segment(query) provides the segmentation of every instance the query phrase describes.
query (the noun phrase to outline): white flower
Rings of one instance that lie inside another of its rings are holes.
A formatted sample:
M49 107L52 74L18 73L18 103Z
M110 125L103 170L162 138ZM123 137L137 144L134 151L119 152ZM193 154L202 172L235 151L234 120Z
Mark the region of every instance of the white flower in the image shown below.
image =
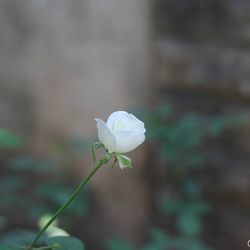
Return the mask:
M146 132L143 122L138 119L132 114L130 114L124 111L118 111L111 114L108 119L106 124L102 119L95 119L97 123L98 133L98 137L105 147L111 153L126 153L133 150L145 141L145 137L144 133Z

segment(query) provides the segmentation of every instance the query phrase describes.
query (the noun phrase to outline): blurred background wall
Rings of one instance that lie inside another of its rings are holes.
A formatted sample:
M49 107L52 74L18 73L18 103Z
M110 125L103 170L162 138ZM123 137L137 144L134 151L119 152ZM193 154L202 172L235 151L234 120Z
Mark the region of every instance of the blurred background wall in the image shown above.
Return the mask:
M0 5L0 71L1 77L0 92L1 100L0 111L1 126L8 127L18 132L26 135L29 140L30 150L37 154L46 155L50 154L50 144L63 142L68 138L76 136L83 136L88 138L96 134L95 117L106 120L110 113L117 110L125 110L145 103L148 95L149 73L148 69L149 61L149 6L148 1L120 0L107 0L103 1L89 0L76 0L72 1L62 0L45 1L35 0L18 1L14 0L1 0ZM139 230L143 223L147 208L145 204L145 189L140 188L142 184L139 175L131 172L125 174L115 170L101 173L95 184L101 205L105 222L112 221L107 227L107 231L115 232L126 235L131 239L137 239ZM83 176L88 171L90 162L81 158L79 170ZM141 166L144 158L142 152L136 164ZM99 234L94 222L93 232L90 225L89 232ZM127 201L129 190L133 191L128 205ZM135 208L138 213L132 215Z
M213 145L207 145L204 150L209 153L207 166L209 170L206 174L206 178L202 179L206 195L215 207L214 216L208 220L210 225L211 241L220 249L245 249L245 243L250 234L249 210L250 206L249 199L250 184L249 180L250 172L249 166L250 140L249 134L250 74L250 2L243 0L212 1L194 0L187 1L177 0L156 0L154 6L154 29L156 37L154 41L156 62L154 74L156 93L156 98L169 101L174 108L175 114L183 115L189 112L194 112L206 117L226 115L231 116L242 114L248 119L245 125L233 133L224 136ZM209 232L205 232L208 237Z
M149 34L149 17L148 4L134 1L93 1L21 1L10 1L1 1L1 55L3 62L1 66L1 88L11 91L25 92L28 88L35 103L34 112L36 117L34 127L35 133L42 133L41 140L46 141L49 134L56 134L66 136L79 133L93 134L93 118L102 115L105 119L111 110L116 110L144 102L147 95L147 81Z

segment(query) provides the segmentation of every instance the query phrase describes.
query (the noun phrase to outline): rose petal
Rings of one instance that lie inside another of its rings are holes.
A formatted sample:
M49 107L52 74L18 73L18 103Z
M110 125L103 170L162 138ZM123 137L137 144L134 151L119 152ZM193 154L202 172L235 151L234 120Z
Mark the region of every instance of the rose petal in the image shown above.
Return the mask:
M109 128L108 128L106 124L103 120L99 119L96 118L97 125L98 131L98 137L100 141L104 144L105 148L109 150L109 152L115 152L116 150L116 140L114 136L111 132Z
M136 117L132 114L128 114L128 116L131 122L132 121L134 124L134 129L138 131L138 132L145 133L146 131L145 127L143 122L141 121Z
M113 130L115 128L117 121L121 121L121 117L123 117L123 116L128 114L127 112L123 111L118 111L114 112L109 116L107 121L107 125L110 130Z
M136 131L139 133L145 133L146 131L145 126L144 128L144 123L132 114L130 114L124 111L116 111L110 115L107 121L107 125L111 131L125 130L130 131Z
M117 144L116 147L116 151L114 152L121 153L126 153L133 150L134 149L144 142L145 138L145 136L143 133L139 133L127 131L114 131L113 134L115 138Z

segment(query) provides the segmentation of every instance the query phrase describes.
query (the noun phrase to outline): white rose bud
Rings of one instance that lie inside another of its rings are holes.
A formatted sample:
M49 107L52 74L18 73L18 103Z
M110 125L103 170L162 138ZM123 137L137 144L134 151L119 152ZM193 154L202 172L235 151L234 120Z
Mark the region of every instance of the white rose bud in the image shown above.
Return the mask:
M106 124L102 119L95 119L97 123L98 133L98 137L100 141L110 153L115 153L120 154L129 152L133 150L145 141L145 134L146 130L144 126L144 123L137 118L132 114L130 114L124 111L118 111L111 114L108 119ZM118 160L121 168L127 167L126 166L125 156L119 155ZM119 160L122 156L124 161ZM131 162L127 161L129 165ZM127 156L126 158L130 160Z

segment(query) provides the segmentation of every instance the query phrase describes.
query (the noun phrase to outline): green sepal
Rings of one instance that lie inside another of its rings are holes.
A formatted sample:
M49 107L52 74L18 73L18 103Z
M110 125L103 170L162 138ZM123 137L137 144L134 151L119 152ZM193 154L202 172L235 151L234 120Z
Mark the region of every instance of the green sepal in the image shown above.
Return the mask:
M102 164L107 164L113 156L113 154L112 154L107 151L106 152L103 159L101 161L104 163Z
M132 160L126 156L121 154L117 154L116 156L120 167L121 169L128 168L132 168Z
M92 153L94 164L96 161L96 151L104 145L102 143L98 141L99 142L95 142L92 146Z

